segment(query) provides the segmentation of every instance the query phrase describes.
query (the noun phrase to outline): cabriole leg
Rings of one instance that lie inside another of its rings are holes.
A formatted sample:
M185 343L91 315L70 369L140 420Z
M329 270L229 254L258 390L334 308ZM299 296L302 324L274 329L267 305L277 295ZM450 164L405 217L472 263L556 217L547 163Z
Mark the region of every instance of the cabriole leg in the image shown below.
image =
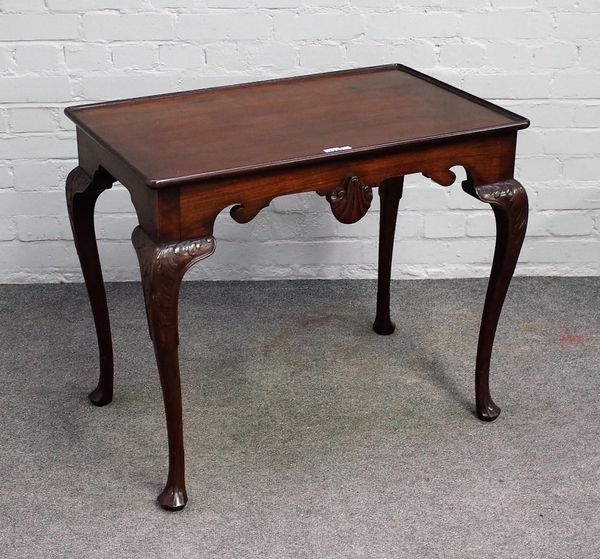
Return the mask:
M495 334L503 305L516 265L525 236L528 218L528 200L526 192L522 185L513 179L486 185L472 186L468 182L463 185L464 190L482 201L490 204L495 214L497 235L493 263L481 323L476 362L476 402L478 418L485 421L492 421L498 417L500 410L495 404L490 396L489 381L490 362Z
M98 171L92 179L81 167L76 167L68 176L66 182L66 194L68 211L75 244L89 297L96 329L100 360L100 373L97 387L89 394L90 402L101 407L111 402L113 394L113 352L109 316L104 285L97 247L94 224L94 211L96 200L101 193L112 186L113 179L107 173Z
M166 486L158 498L159 505L168 510L178 510L183 508L187 501L185 483L181 393L178 351L178 300L181 281L187 269L196 262L211 255L214 250L215 244L213 237L160 244L156 244L139 226L133 230L132 239L139 261L150 332L153 342L163 395L167 427L169 454L169 466Z
M380 218L379 241L377 299L376 317L373 326L373 330L380 335L389 335L394 332L395 326L390 317L390 286L393 248L399 201L402 196L404 177L398 177L386 181L379 187L380 205Z

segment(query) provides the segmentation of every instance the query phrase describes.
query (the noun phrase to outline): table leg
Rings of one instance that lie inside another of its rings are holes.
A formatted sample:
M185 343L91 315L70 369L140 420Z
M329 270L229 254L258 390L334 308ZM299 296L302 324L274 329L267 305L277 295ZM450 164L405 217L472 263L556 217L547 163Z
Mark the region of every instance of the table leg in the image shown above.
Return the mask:
M94 224L94 209L97 198L105 190L111 187L113 179L105 173L97 172L93 179L79 166L68 175L66 182L66 194L68 211L75 244L89 297L96 329L100 360L100 374L97 386L89 395L90 402L101 407L111 402L113 393L113 352L109 316L104 285L97 247Z
M403 190L404 176L386 180L379 188L380 204L380 219L377 300L376 318L373 324L373 330L380 335L389 335L393 333L396 325L391 321L390 312L390 289L392 258L397 215L399 203Z
M466 192L491 205L495 215L497 235L495 251L481 323L476 362L476 398L477 414L481 420L492 421L498 417L500 410L495 404L490 396L489 383L490 362L495 334L502 308L516 265L525 235L528 218L528 200L526 192L522 185L516 180L512 179L486 185L472 186L468 182L462 185Z
M159 244L155 243L140 227L136 227L132 234L132 239L139 261L150 332L153 342L163 395L167 427L169 454L169 468L166 486L158 498L159 504L167 510L178 510L183 508L187 501L185 485L183 433L182 422L182 409L178 351L178 303L180 284L187 269L196 262L209 256L214 251L215 243L212 237Z

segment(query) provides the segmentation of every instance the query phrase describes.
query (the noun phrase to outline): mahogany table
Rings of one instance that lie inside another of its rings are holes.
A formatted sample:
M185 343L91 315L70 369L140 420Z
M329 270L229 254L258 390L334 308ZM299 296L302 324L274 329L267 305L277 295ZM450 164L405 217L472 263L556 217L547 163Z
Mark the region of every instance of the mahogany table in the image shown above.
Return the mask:
M93 217L96 198L118 180L128 189L140 222L131 236L139 261L149 327L157 361L165 406L169 452L167 485L157 499L164 509L178 510L186 505L180 380L178 356L178 294L183 275L191 265L211 255L215 249L213 229L216 216L229 205L231 217L240 224L250 221L277 196L313 191L326 198L336 219L343 223L357 222L368 211L376 186L380 197L379 259L376 315L373 327L378 334L391 335L395 327L390 318L390 273L397 212L405 175L419 172L442 186L450 186L456 178L450 167L464 166L467 178L462 185L465 192L490 205L496 218L497 240L480 330L475 370L476 406L479 419L492 422L500 412L489 395L489 366L497 323L525 235L528 212L527 192L513 177L517 131L530 125L528 120L404 66L396 64L66 108L77 129L79 163L66 180L67 203L73 234L94 316L100 355L100 381L89 397L96 406L110 403L113 392L113 349L104 285L97 250Z

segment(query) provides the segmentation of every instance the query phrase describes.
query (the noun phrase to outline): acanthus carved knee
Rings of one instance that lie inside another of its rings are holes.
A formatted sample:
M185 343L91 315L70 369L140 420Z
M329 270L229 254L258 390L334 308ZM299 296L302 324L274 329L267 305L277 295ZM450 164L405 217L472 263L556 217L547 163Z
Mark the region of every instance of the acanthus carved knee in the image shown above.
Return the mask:
M110 188L115 181L115 179L102 169L99 169L92 178L82 167L75 167L68 175L66 181L66 196L69 215L72 215L73 209L73 202L76 195L87 193L92 193L97 197L101 192Z
M520 230L525 228L527 224L528 210L528 198L525 189L519 182L514 179L510 179L494 183L478 186L466 186L466 191L470 193L474 192L475 197L482 201L490 204L494 207L498 207L513 215L513 225L516 230Z
M209 256L214 252L216 243L212 236L191 240L186 240L160 244L155 244L139 225L132 233L132 242L138 256L149 318L149 325L153 339L158 334L157 342L173 334L177 335L177 307L179 287L185 273L193 264Z
M525 188L516 179L508 179L494 183L482 185L474 185L469 181L463 182L463 190L483 202L490 204L497 216L503 216L507 223L509 238L523 239L527 228L529 208L528 203L528 197ZM511 255L515 262L521 247L520 243L511 243Z

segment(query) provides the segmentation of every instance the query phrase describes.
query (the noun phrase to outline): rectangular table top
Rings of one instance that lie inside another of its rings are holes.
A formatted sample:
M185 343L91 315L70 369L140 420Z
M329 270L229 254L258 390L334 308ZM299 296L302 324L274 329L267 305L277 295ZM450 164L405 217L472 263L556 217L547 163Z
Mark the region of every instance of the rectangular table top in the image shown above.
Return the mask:
M530 122L526 119L404 66L391 65L290 78L72 107L65 111L78 127L127 164L152 188L163 188L220 177L356 154L443 141L472 135L491 134L526 128Z

